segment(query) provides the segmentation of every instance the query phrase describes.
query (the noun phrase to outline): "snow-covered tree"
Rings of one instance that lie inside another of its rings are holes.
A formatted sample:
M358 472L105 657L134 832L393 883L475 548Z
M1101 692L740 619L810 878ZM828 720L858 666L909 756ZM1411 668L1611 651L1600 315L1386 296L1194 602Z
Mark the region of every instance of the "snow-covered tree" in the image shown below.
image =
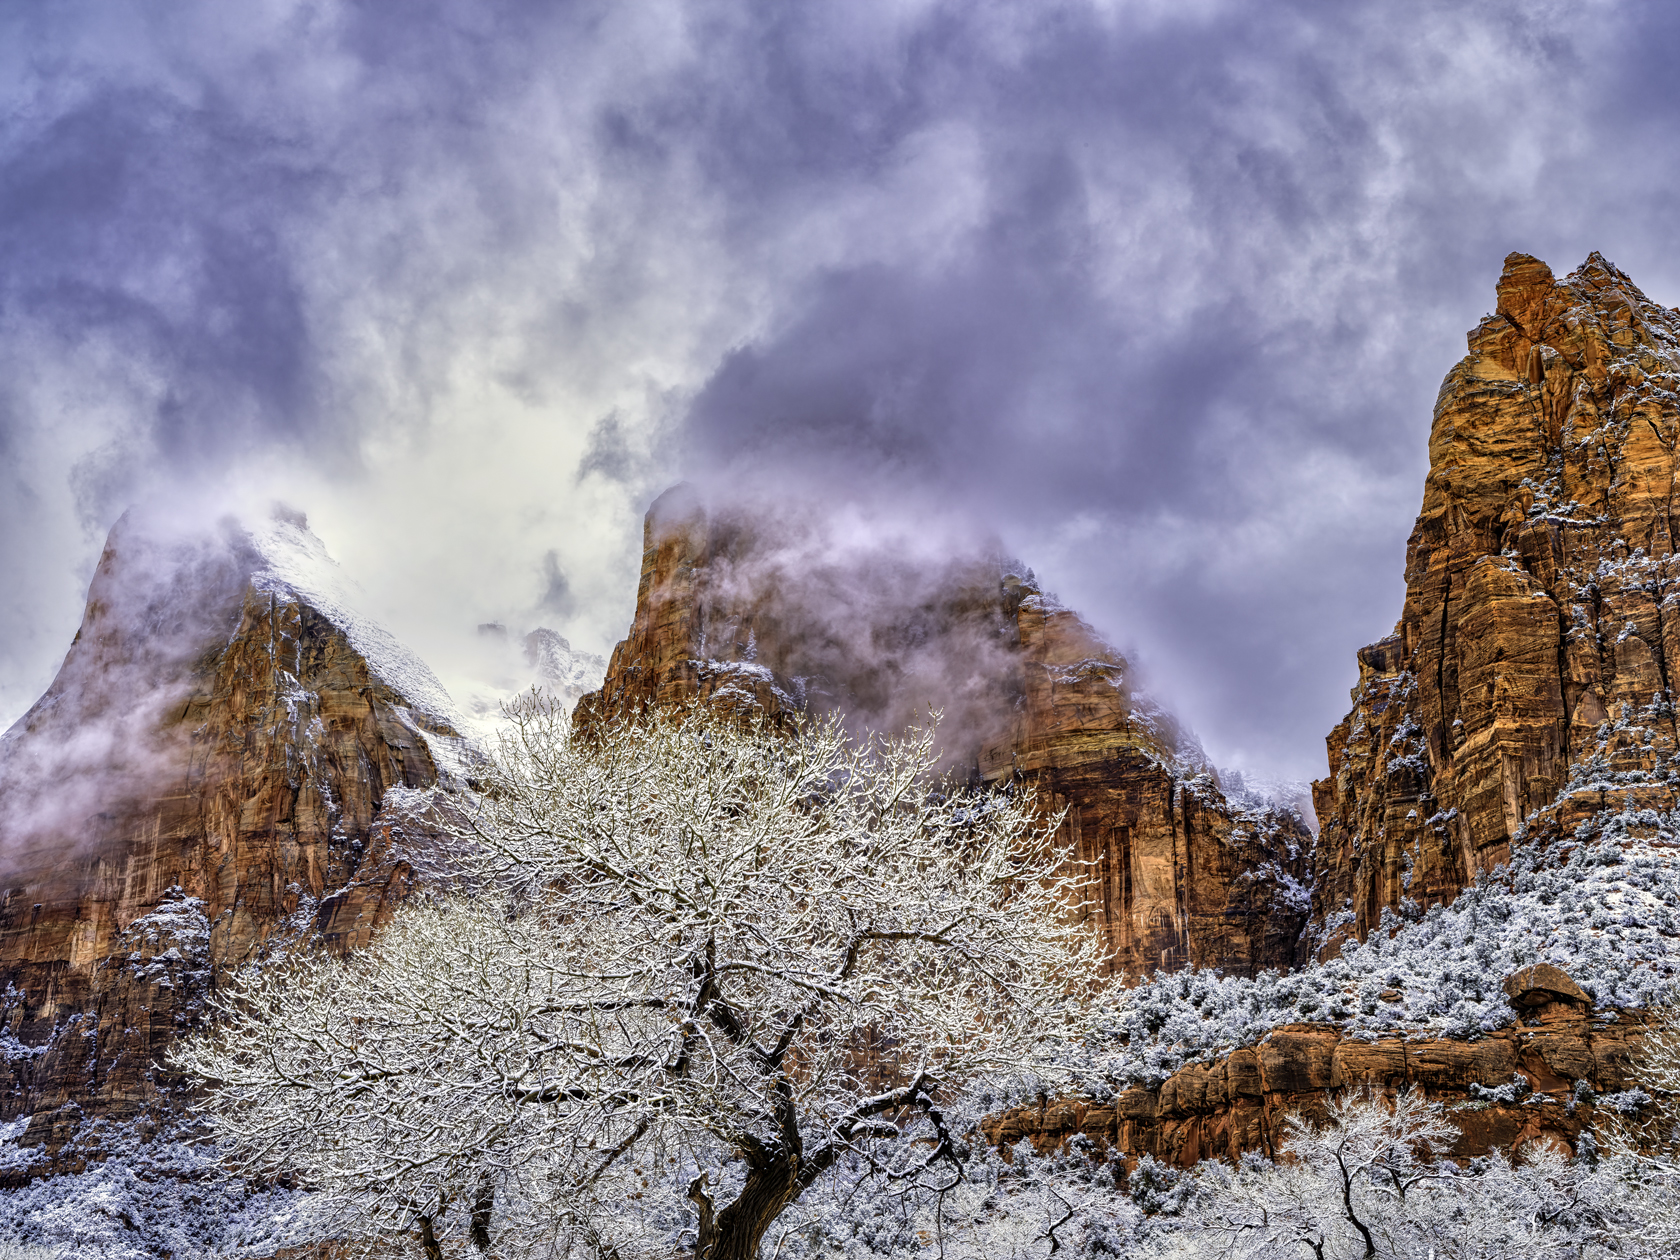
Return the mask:
M1345 1093L1329 1103L1326 1123L1315 1125L1294 1114L1286 1119L1287 1136L1279 1162L1250 1158L1234 1171L1218 1163L1202 1170L1184 1236L1170 1253L1192 1255L1216 1238L1228 1254L1255 1257L1313 1254L1316 1258L1405 1254L1389 1247L1394 1205L1403 1203L1422 1181L1441 1176L1442 1167L1426 1157L1456 1134L1434 1108L1410 1092L1399 1095L1392 1110L1365 1094Z
M1551 1147L1529 1148L1515 1161L1498 1152L1462 1165L1443 1154L1459 1132L1441 1106L1404 1091L1391 1101L1364 1091L1348 1091L1330 1103L1322 1124L1291 1115L1275 1161L1253 1153L1235 1168L1219 1162L1204 1163L1179 1186L1182 1207L1168 1228L1157 1230L1145 1254L1176 1258L1227 1257L1231 1260L1276 1260L1433 1257L1437 1260L1496 1260L1513 1256L1671 1255L1671 1250L1649 1249L1645 1231L1651 1203L1631 1197L1626 1165L1579 1160Z
M180 1063L208 1080L213 1121L243 1171L292 1177L348 1209L342 1218L419 1231L430 1254L451 1228L487 1250L493 1233L543 1240L551 1254L671 1254L674 1247L714 1260L752 1258L776 1218L844 1161L898 1187L962 1165L962 1146L943 1109L960 1087L985 1077L1054 1069L1082 1026L1096 974L1097 946L1068 912L1083 888L1028 805L1005 794L961 792L935 779L932 730L855 743L834 723L808 725L792 735L731 725L704 715L573 733L562 710L537 700L517 706L465 836L463 877L454 892L406 905L366 952L342 959L317 954L249 973L222 1005L217 1028L182 1049Z
M978 1141L969 1148L962 1178L946 1177L932 1194L901 1194L872 1176L866 1161L850 1158L777 1221L766 1241L766 1252L784 1260L878 1260L885 1257L923 1257L927 1260L1048 1260L1052 1258L1133 1256L1143 1211L1117 1187L1121 1157L1080 1136L1062 1148L1040 1156L1024 1140L1005 1152Z
M1592 1155L1601 1177L1614 1182L1616 1211L1651 1254L1671 1258L1680 1247L1680 1006L1670 1002L1652 1010L1631 1069L1636 1087L1608 1095L1586 1095L1596 1103Z

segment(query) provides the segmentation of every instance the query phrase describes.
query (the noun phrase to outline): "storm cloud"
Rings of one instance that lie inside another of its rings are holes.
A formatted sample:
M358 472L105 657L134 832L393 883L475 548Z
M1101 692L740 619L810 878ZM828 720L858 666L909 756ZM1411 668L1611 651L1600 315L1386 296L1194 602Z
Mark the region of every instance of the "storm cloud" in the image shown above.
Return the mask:
M482 622L552 625L586 650L604 651L629 623L643 508L671 480L840 508L883 523L1000 538L1068 603L1127 648L1220 762L1299 776L1323 773L1322 737L1345 710L1356 648L1388 631L1399 611L1404 540L1421 495L1431 402L1511 249L1539 254L1562 273L1599 248L1660 302L1680 301L1676 240L1680 22L1668 6L1615 3L781 3L270 3L252 6L11 5L0 27L0 722L40 694L73 633L103 532L131 500L297 502L388 624L449 677Z

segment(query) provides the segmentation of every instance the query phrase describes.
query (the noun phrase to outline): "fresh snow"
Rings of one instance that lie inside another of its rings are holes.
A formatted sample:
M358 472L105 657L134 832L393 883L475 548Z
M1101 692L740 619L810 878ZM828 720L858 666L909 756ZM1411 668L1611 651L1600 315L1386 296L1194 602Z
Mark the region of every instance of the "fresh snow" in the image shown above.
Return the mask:
M253 1188L227 1177L212 1146L162 1138L147 1131L145 1120L119 1125L97 1120L85 1125L66 1151L72 1159L80 1147L97 1156L83 1172L40 1179L20 1189L0 1193L0 1259L18 1245L41 1248L43 1257L113 1260L153 1260L157 1257L268 1257L284 1247L315 1242L309 1196L297 1191ZM14 1145L26 1118L0 1127L0 1170L26 1165L32 1152Z
M246 527L252 542L268 567L251 578L256 590L309 604L341 630L375 675L403 697L409 707L431 724L460 729L462 722L459 710L429 667L380 624L355 611L358 594L355 585L312 533L288 520L277 519Z
M1161 974L1111 997L1106 1043L1093 1046L1085 1084L1099 1096L1132 1084L1154 1085L1188 1062L1209 1062L1233 1049L1256 1044L1281 1024L1329 1022L1351 1036L1480 1036L1516 1018L1500 987L1505 976L1534 962L1554 963L1578 982L1601 1009L1650 1006L1668 999L1680 974L1680 811L1623 810L1584 822L1564 852L1521 851L1510 866L1482 876L1450 905L1407 906L1404 917L1389 913L1364 943L1346 942L1339 957L1289 973L1266 972L1254 978L1223 975L1214 969Z

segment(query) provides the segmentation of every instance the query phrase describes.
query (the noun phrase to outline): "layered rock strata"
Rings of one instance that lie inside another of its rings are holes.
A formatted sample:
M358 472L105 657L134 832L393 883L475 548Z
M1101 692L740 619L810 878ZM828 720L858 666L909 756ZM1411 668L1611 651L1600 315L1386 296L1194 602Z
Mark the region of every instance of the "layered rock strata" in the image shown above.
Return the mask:
M1581 821L1610 807L1629 813L1675 807L1673 667L1680 664L1680 563L1676 553L1680 425L1680 312L1656 305L1597 253L1561 281L1538 259L1512 254L1497 285L1497 309L1468 334L1468 355L1446 376L1436 404L1423 506L1406 549L1406 600L1394 635L1361 650L1352 711L1328 738L1330 776L1313 787L1321 837L1313 876L1315 911L1329 949L1350 932L1364 938L1390 909L1405 914L1452 897L1476 876L1509 860L1515 844L1544 845L1569 836Z
M0 1118L32 1117L21 1143L51 1155L89 1118L124 1122L160 1106L177 1083L156 1068L216 983L279 936L318 932L341 949L365 943L404 892L408 874L393 790L426 788L461 750L435 679L382 632L350 615L332 590L333 565L300 521L281 520L250 530L229 524L218 534L170 538L126 518L112 533L93 581L81 629L52 687L0 745Z
M1600 1099L1632 1087L1646 1022L1639 1012L1596 1013L1579 987L1553 967L1506 985L1521 1019L1474 1041L1440 1037L1350 1039L1331 1025L1298 1024L1279 1027L1258 1044L1204 1064L1189 1064L1153 1087L1134 1085L1101 1102L1086 1098L1047 1099L989 1117L982 1127L990 1140L1008 1146L1025 1139L1041 1150L1053 1149L1080 1133L1132 1162L1145 1155L1183 1169L1209 1157L1233 1161L1251 1150L1271 1156L1286 1133L1284 1119L1292 1113L1321 1121L1332 1096L1349 1089L1368 1089L1391 1098L1401 1089L1414 1089L1442 1106L1462 1135L1450 1152L1456 1158L1521 1151L1532 1143L1572 1152L1583 1131L1590 1128Z
M862 725L893 731L938 707L947 765L979 782L1018 782L1037 792L1047 811L1065 811L1061 841L1094 878L1090 901L1081 909L1112 951L1115 968L1133 976L1189 963L1240 972L1291 964L1309 904L1303 884L1312 836L1294 812L1262 805L1244 809L1227 799L1195 744L1133 686L1131 665L1076 615L1045 596L1019 566L984 558L918 563L878 546L847 552L812 524L737 511L710 513L693 491L681 486L658 500L647 516L637 608L630 632L612 654L604 687L579 702L578 719L585 724L628 713L706 703L779 720L796 713L838 709Z

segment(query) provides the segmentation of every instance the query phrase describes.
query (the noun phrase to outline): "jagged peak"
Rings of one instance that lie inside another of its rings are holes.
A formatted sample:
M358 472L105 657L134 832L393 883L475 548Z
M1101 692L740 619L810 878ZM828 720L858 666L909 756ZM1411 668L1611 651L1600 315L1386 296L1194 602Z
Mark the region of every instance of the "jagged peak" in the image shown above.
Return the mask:
M252 592L305 603L343 632L377 677L419 715L435 725L456 726L458 711L430 668L380 624L359 610L362 594L307 525L305 514L278 504L269 514L248 519L227 513L211 521L181 519L153 509L134 507L123 513L109 533L90 587L84 618L59 676L42 701L60 694L77 671L71 665L96 640L104 650L103 676L115 669L140 670L157 682L190 665L200 652L236 631L242 602Z

